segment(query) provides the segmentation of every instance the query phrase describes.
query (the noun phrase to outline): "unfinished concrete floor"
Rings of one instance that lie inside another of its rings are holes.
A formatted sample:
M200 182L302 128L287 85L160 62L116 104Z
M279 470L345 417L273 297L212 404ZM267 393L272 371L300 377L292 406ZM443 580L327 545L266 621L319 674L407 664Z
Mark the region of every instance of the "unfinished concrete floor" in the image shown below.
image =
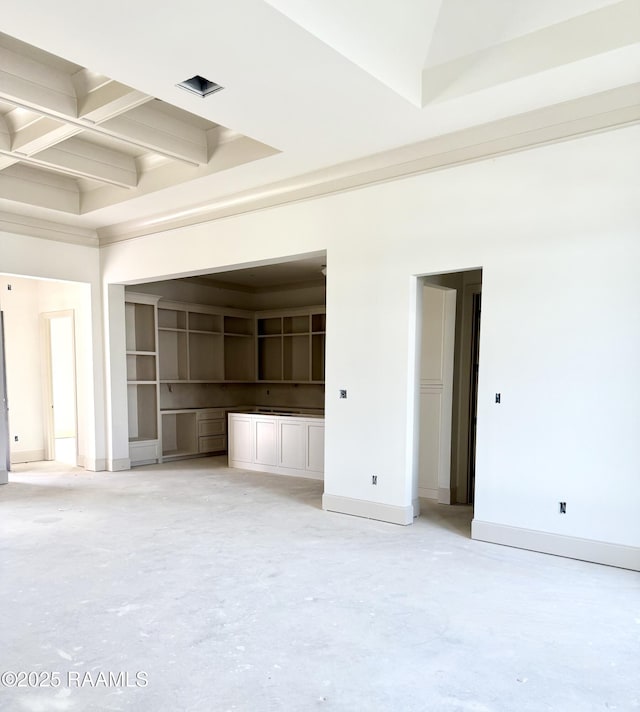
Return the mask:
M0 493L2 537L0 671L60 673L60 688L0 687L0 708L11 712L61 710L128 710L158 712L304 712L314 710L354 712L584 712L615 709L626 712L640 707L640 577L636 573L469 540L470 508L428 505L426 515L407 528L321 511L321 482L228 470L221 458L209 458L118 473L92 473L20 466ZM99 673L129 674L101 685Z

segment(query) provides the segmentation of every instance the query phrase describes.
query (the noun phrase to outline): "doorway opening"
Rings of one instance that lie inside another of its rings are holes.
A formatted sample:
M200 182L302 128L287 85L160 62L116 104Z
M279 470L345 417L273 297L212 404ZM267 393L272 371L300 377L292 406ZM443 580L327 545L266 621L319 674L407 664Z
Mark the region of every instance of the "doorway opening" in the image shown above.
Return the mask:
M42 314L44 357L43 361L44 367L45 455L45 459L76 466L77 462L77 420L75 335L74 314L72 310Z
M45 470L86 466L95 462L92 451L87 452L93 410L91 288L89 284L12 275L0 274L0 306L3 313L4 330L5 382L0 391L2 410L0 421L0 454L7 470L27 472L31 467L43 472L41 464L35 467L34 463L52 462Z
M475 478L476 423L480 331L480 313L482 282L482 269L424 276L418 279L417 360L418 365L416 391L418 424L415 431L418 439L414 489L417 497L443 504L472 505L474 500Z

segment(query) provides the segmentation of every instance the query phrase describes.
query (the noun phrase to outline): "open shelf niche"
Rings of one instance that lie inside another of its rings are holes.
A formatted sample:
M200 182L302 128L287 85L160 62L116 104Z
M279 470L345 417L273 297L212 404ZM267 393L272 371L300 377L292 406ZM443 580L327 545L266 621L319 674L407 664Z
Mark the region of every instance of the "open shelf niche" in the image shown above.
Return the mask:
M297 383L324 383L324 359L326 320L324 306L289 310L285 313L263 313L257 317L257 380L264 382L277 381Z
M158 461L160 457L159 438L159 399L157 321L157 305L159 297L151 295L125 292L125 333L128 419L129 454L132 465Z

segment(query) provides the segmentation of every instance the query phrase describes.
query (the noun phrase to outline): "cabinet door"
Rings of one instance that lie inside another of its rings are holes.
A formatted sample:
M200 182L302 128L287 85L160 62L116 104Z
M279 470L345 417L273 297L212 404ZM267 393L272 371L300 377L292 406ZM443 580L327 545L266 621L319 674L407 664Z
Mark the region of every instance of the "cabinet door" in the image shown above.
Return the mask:
M279 465L286 468L305 469L305 427L304 423L293 421L290 419L279 419L278 424L280 438Z
M234 461L251 463L253 461L252 444L252 419L249 417L245 417L234 415L229 416L229 460Z
M312 423L307 425L307 456L306 469L310 471L319 472L324 472L324 425Z
M218 452L226 449L225 435L212 435L210 436L205 436L199 437L199 452L201 453Z
M260 419L256 418L254 422L255 442L255 452L254 463L273 466L277 465L277 424L275 418L265 419Z

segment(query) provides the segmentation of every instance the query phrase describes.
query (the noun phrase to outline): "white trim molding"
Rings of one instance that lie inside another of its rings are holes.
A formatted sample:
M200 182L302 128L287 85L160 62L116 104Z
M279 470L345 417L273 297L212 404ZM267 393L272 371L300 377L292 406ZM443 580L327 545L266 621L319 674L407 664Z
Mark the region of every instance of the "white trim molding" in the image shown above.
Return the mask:
M438 487L437 495L437 499L439 504L443 504L450 505L452 500L451 497L451 492L450 488L446 487Z
M640 571L640 548L629 546L539 531L482 521L473 518L471 532L472 539L585 561L638 571Z
M324 493L322 501L323 509L328 511L382 521L394 524L405 525L411 524L414 519L414 505L399 506L328 494Z
M107 460L105 469L111 472L125 471L131 469L131 462L129 458L121 458L119 459L111 459Z
M215 199L183 209L101 227L97 230L100 246L285 204L351 190L408 176L425 173L571 139L591 133L614 129L640 121L640 82L541 108L521 114L424 140L419 142Z
M107 463L106 459L96 459L84 458L84 470L98 472L107 470Z
M22 451L11 451L10 456L10 460L11 464L18 464L43 461L45 460L45 452L43 448L38 450Z
M71 225L4 211L0 211L0 230L10 233L92 247L98 247L98 237L95 230Z
M438 501L438 488L433 488L418 486L418 493L419 497L435 501Z

